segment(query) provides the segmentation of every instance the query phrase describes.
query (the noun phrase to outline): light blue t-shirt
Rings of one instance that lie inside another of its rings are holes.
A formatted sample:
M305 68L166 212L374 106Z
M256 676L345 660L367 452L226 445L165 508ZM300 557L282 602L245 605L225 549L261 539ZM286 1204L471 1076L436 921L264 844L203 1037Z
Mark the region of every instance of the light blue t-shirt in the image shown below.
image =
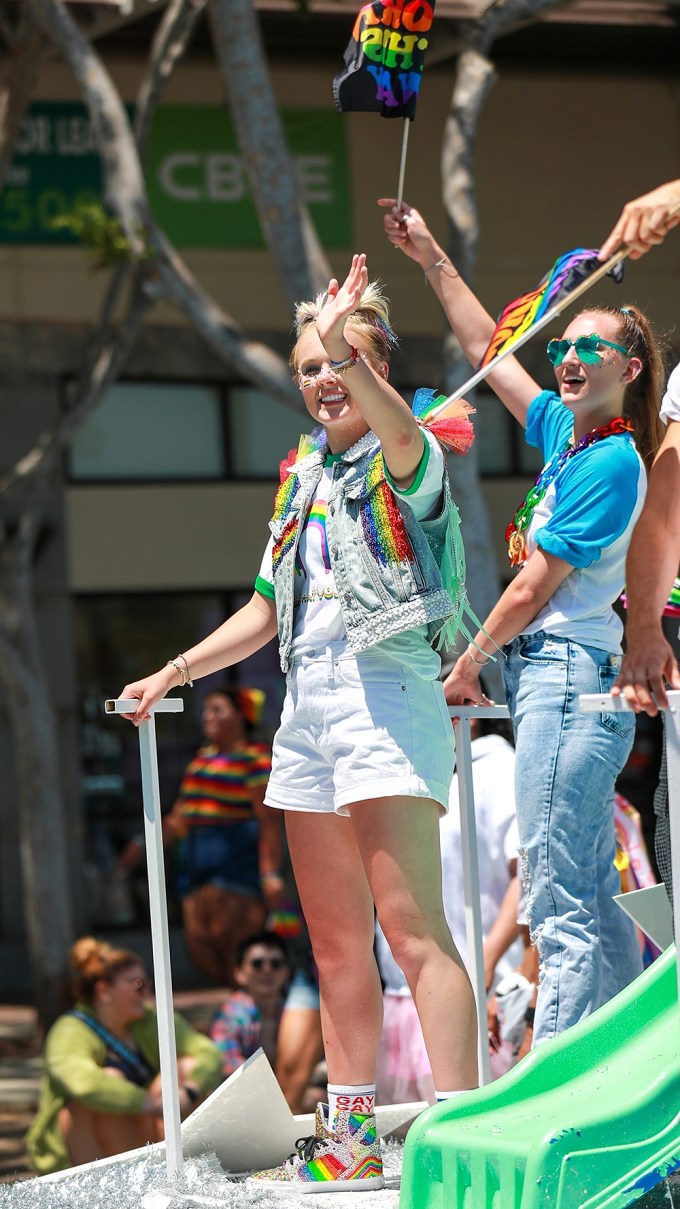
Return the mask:
M621 652L622 624L611 607L624 587L626 551L646 493L646 471L631 436L626 432L595 443L568 460L551 484L535 510L525 535L528 555L539 548L571 564L574 570L564 579L548 602L523 632L532 633L541 630L615 653ZM531 402L527 416L526 441L542 450L547 466L565 447L573 435L573 414L552 391L544 391Z

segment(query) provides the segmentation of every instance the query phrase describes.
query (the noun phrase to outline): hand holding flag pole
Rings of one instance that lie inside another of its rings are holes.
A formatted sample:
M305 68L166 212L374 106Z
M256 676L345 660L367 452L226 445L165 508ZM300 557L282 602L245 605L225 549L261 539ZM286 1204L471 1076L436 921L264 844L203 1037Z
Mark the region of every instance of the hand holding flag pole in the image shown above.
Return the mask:
M615 280L621 280L623 263L632 250L624 245L606 261L598 266L569 291L569 286L588 270L587 266L597 261L597 250L578 249L561 257L535 290L519 297L504 308L478 370L459 388L440 403L429 415L433 419L459 400L494 371L504 358L514 353L601 279L611 273Z

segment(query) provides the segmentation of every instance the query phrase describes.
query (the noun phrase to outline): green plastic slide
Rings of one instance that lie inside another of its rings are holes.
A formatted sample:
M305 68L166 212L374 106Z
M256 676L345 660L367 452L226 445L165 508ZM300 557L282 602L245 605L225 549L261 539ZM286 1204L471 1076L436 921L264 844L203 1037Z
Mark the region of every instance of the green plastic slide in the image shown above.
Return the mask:
M538 1048L503 1078L486 1087L428 1109L412 1124L405 1147L400 1209L621 1209L634 1204L680 1165L680 1018L678 1007L675 948L671 947L640 977L608 1004L560 1037Z

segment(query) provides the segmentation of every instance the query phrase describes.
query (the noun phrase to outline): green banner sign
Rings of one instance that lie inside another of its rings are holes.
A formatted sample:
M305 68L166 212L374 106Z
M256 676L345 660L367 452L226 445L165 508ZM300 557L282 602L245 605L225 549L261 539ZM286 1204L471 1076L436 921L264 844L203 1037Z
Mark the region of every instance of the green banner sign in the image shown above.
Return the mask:
M229 113L225 109L211 106L166 106L157 111L150 140L146 174L149 199L155 217L173 243L183 248L261 248L264 243ZM64 244L76 242L70 232L53 228L53 219L84 202L102 199L102 172L86 109L81 104L64 102L40 102L33 104L24 125L7 186L0 197L0 244ZM302 192L322 243L329 248L345 248L351 245L350 204L345 129L341 116L330 110L288 110L281 115Z

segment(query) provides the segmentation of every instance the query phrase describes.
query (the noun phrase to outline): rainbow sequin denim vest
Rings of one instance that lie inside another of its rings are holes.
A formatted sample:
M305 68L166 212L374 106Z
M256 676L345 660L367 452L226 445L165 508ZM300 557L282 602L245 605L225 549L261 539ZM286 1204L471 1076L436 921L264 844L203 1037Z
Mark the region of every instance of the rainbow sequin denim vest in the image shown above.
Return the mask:
M333 483L328 501L326 522L328 547L350 651L358 653L386 639L426 624L428 640L438 647L452 640L458 628L465 629L461 619L467 610L464 582L465 571L458 513L452 501L448 477L445 472L440 512L431 520L417 521L406 501L397 500L386 481L379 442L373 433L367 433L333 466ZM279 489L270 526L274 541L272 562L282 670L288 671L294 623L294 563L300 535L322 473L326 449L320 447L292 464Z

